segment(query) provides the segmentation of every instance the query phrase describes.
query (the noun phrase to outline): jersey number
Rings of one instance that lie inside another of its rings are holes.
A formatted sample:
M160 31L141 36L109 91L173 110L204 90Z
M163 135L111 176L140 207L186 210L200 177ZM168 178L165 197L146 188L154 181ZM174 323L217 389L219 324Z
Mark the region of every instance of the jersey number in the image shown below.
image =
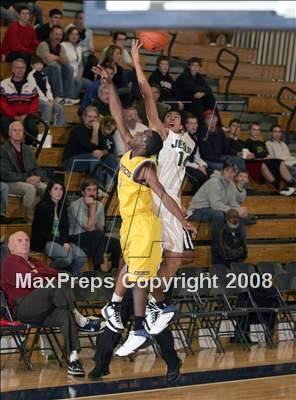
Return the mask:
M179 157L178 166L181 167L185 167L188 161L189 157L189 155L187 155L184 159L184 155L185 153L181 151L179 153Z

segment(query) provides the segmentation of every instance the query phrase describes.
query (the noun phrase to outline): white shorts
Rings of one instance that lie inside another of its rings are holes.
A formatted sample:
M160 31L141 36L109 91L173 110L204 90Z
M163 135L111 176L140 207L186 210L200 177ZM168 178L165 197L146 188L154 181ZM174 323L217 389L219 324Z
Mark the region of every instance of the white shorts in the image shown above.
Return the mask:
M194 247L192 241L190 233L185 229L182 226L181 222L174 216L162 205L161 206L159 201L153 197L153 208L156 215L160 218L162 230L161 240L163 249L173 252L181 253L188 250L193 251ZM180 207L180 199L176 196L172 196Z

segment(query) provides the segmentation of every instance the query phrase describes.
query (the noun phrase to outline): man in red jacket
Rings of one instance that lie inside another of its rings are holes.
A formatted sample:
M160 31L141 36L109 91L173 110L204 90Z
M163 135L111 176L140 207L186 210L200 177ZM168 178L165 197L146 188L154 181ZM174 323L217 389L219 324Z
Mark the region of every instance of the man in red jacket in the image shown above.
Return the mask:
M2 264L1 271L1 287L6 297L10 309L15 319L24 323L35 324L41 324L47 327L60 327L62 333L64 337L67 350L69 357L68 374L76 376L84 376L84 371L79 359L78 354L80 347L77 331L76 323L83 332L97 333L100 329L100 324L98 319L92 319L86 318L79 313L67 292L63 288L55 287L45 287L35 289L31 283L37 278L44 281L44 287L48 283L48 279L58 277L58 272L40 261L29 256L30 246L30 241L28 235L24 232L19 231L9 236L8 247L11 255L6 256Z
M24 59L15 59L12 64L12 76L0 82L0 123L1 131L4 137L8 138L9 124L14 121L19 121L23 124L26 131L36 139L38 134L37 123L34 114L38 113L39 98L35 82L33 80L29 80L25 77L26 69L26 65ZM26 138L26 143L30 145L32 141L30 138Z
M2 62L11 62L18 58L23 58L27 63L29 66L31 57L35 50L39 42L38 41L36 33L31 23L30 24L31 16L30 9L26 6L22 6L18 12L18 21L13 22L7 29L2 42L1 59Z

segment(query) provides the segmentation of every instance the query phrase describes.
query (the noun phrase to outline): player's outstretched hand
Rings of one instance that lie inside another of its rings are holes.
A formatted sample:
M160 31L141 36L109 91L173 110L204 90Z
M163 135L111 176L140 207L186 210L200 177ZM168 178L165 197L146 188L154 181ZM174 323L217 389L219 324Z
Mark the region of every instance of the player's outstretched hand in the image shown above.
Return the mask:
M106 83L111 83L112 81L112 80L108 73L104 68L99 65L92 67L92 72L95 74L100 76L102 80Z
M139 49L142 47L142 43L137 39L133 39L132 42L131 54L134 64L136 63L140 63Z
M189 222L186 219L183 224L183 227L188 230L192 232L192 239L195 239L197 235L197 228Z

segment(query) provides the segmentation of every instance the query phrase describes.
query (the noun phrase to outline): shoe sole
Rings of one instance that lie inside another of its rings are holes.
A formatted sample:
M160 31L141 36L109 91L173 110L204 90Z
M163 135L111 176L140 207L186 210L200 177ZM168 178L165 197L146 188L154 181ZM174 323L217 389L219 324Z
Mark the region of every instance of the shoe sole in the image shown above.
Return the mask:
M132 350L131 350L127 353L122 354L118 354L123 346L116 351L115 354L116 356L121 357L125 357L135 353L137 351L141 348L148 339L149 338L145 338L145 341L139 345L139 346Z
M85 375L85 373L81 372L68 371L68 375L79 377L84 377Z

